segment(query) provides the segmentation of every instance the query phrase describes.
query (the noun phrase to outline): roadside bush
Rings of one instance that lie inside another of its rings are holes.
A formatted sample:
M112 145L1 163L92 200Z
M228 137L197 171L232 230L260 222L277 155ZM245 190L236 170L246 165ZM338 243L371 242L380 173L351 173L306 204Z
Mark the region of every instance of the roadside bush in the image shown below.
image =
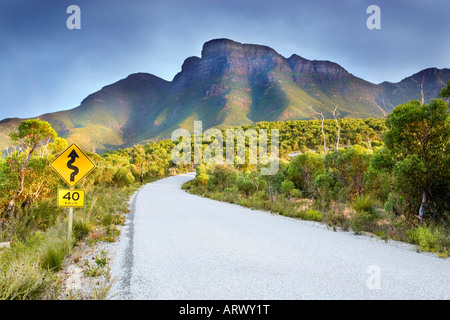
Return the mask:
M247 197L251 194L256 191L256 188L252 181L245 175L241 175L237 178L236 183L237 187L239 191L243 192Z
M28 300L39 299L40 296L44 291L49 283L49 279L47 277L47 273L39 266L39 262L29 257L25 260L11 259L7 261L0 259L0 300Z
M130 168L124 167L120 167L116 173L115 173L113 181L119 186L128 186L134 183L135 179L134 175L132 173Z
M445 232L441 227L433 226L428 226L424 225L407 231L407 235L411 242L419 246L422 251L431 251L444 253L448 253L450 242Z
M214 169L207 182L207 187L208 191L211 191L217 189L221 191L229 187L232 187L237 177L237 173L235 169L228 165L217 165Z
M301 191L298 189L293 189L292 191L291 189L290 195L292 198L296 198L299 199L303 197L302 191Z
M311 208L307 211L301 211L296 213L295 216L304 220L321 222L323 219L323 215L318 211L314 210Z
M84 219L75 219L73 222L73 234L76 240L79 241L89 234L89 233L93 228L92 223Z
M42 252L40 258L42 268L48 269L53 271L57 271L61 269L68 248L66 241L50 241L42 248Z
M209 177L206 166L203 164L201 164L197 166L196 171L196 175L194 180L194 184L197 186L206 186L207 183L209 179Z
M359 213L365 212L369 215L375 218L377 217L376 204L376 200L370 196L368 195L361 195L352 202L351 205L354 210Z
M374 220L373 216L366 211L360 211L362 212L357 212L352 216L351 221L351 227L353 231L355 234L359 234L363 231L365 230L369 230L371 225Z
M386 212L399 216L407 212L407 204L403 197L397 194L393 193L389 193L388 198L384 205L384 208Z
M295 186L293 182L287 179L283 181L280 188L280 191L284 194L289 198L291 197L291 194L295 188Z
M351 206L356 212L351 219L351 225L352 229L356 234L360 234L364 230L369 231L373 231L375 221L380 217L377 211L376 206L376 200L368 195L361 195L352 202L351 201Z
M66 255L70 248L74 244L73 240L69 241L67 239L67 224L64 222L56 225L50 230L46 234L38 250L39 258L42 268L53 271L57 271L61 269L64 260Z

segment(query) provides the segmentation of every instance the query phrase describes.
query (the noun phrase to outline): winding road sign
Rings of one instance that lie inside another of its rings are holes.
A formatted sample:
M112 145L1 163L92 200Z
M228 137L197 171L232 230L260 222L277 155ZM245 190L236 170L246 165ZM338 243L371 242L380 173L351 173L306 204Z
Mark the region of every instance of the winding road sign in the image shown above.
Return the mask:
M89 157L74 143L71 145L49 164L58 174L71 188L75 186L79 181L92 171L95 167L95 165Z

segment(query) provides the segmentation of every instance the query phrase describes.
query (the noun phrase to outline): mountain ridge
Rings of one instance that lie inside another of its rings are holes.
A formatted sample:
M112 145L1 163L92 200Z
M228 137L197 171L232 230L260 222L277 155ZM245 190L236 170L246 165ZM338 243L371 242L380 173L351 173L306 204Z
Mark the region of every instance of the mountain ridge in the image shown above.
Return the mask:
M50 122L60 135L70 142L76 142L83 148L99 152L170 137L172 131L180 127L192 131L194 120L203 120L203 128L239 126L264 121L306 120L314 119L315 115L311 108L329 118L337 105L340 118L381 118L398 104L421 98L420 84L422 84L425 101L436 97L450 76L450 69L428 68L403 79L399 83L384 82L375 84L353 75L336 62L306 59L294 53L288 59L267 46L252 44L244 44L228 39L213 39L203 45L200 57L192 56L185 59L179 71L170 82L150 73L139 72L131 74L89 95L76 108L42 115L37 118ZM8 144L7 131L20 121L19 117L0 120L0 148L4 149Z

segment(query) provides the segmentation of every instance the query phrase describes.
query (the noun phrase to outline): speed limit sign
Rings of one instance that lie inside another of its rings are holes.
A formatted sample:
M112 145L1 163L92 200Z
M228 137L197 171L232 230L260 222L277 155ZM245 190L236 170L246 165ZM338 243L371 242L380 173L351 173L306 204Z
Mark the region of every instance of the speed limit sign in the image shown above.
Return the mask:
M85 197L85 191L83 190L67 189L58 189L58 206L61 207L84 207Z

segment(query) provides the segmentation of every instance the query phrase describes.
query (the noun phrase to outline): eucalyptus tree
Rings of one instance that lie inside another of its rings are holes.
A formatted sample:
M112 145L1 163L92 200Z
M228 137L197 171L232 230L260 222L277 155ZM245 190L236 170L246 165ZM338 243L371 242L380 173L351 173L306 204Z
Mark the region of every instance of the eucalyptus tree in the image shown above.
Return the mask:
M447 104L442 100L436 99L427 104L423 104L418 101L413 101L397 106L387 118L387 130L384 140L386 148L385 152L392 157L391 163L394 189L406 199L410 206L411 210L417 210L421 221L427 212L433 212L435 216L441 215L444 211L449 211L450 193L450 120Z
M25 120L20 123L16 132L12 132L9 136L11 142L19 151L12 156L10 160L10 169L15 172L17 184L16 190L11 197L7 209L9 215L14 214L17 199L21 197L24 193L26 176L30 174L31 171L29 167L30 160L35 152L41 144L47 145L52 139L57 139L57 132L52 128L50 123L37 119L28 119L30 120Z

